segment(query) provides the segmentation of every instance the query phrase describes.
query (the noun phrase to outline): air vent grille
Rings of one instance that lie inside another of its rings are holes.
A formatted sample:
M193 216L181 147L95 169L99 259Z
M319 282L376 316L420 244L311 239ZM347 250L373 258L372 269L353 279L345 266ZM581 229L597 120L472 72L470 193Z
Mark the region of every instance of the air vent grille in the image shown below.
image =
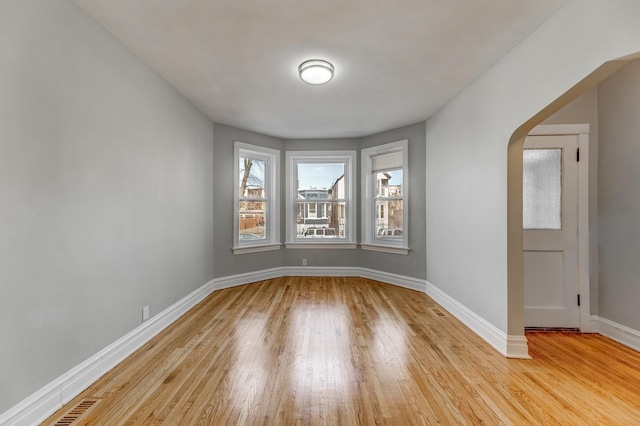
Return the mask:
M76 405L60 417L60 418L52 424L55 426L63 426L72 425L79 420L80 420L90 412L96 405L99 401L99 399L83 399Z
M447 315L438 308L431 308L431 311L435 313L438 316L442 317L446 317Z

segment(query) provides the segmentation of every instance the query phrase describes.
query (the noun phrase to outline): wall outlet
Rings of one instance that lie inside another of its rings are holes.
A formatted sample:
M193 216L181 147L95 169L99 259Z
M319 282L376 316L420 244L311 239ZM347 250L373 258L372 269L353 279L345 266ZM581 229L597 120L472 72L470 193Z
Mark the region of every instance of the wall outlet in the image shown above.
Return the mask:
M149 319L149 306L147 305L142 308L142 320L143 322Z
M302 259L302 266L307 266L307 259Z

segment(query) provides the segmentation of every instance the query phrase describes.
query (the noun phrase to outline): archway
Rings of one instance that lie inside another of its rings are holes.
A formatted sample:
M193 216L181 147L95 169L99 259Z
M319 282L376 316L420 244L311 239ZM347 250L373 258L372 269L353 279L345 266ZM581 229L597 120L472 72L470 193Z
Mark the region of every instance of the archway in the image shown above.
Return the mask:
M528 352L524 330L524 275L522 209L523 199L522 195L523 175L522 169L524 140L531 130L582 94L598 84L626 64L640 56L636 54L604 63L585 78L516 129L510 139L507 150L508 163L507 168L508 179L507 188L507 244L508 276L507 301L509 346L508 351L509 356L518 357L528 357Z

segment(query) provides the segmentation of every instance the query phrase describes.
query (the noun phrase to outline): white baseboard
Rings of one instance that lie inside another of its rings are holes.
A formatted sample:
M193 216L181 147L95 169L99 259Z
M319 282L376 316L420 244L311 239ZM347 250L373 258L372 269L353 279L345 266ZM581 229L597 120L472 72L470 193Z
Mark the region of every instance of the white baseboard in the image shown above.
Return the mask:
M283 267L281 276L360 276L360 268L354 267L323 267L301 266L290 266L286 267Z
M582 333L592 333L596 331L592 328L594 327L592 317L589 313L581 313L580 316L580 326L579 328Z
M10 409L0 415L0 425L32 425L40 423L75 397L106 373L138 349L215 290L212 281L207 283L114 342L97 353L51 382Z
M528 352L528 341L525 335L507 335L507 351L506 355L508 358L527 359L532 359Z
M277 278L283 276L281 267L250 272L234 275L216 278L212 281L213 290L219 290L247 284L260 281Z
M215 290L221 289L284 276L346 276L361 277L379 281L418 291L425 292L426 288L426 280L365 268L355 267L322 267L300 266L289 266L287 267L281 267L218 278L213 280L213 286Z
M375 280L413 290L424 292L426 291L426 280L405 276L367 268L353 267L299 267L287 267L283 268L283 276L349 276L360 277Z
M409 289L422 292L426 292L427 286L427 282L426 280L409 277L365 268L359 268L359 276L370 279L379 281Z
M599 316L591 316L593 331L598 333L620 343L637 351L640 351L640 331L631 328Z
M526 336L507 336L507 334L496 327L449 295L427 281L426 286L426 294L457 318L464 324L477 334L504 356L511 358L518 358L529 359L527 341Z

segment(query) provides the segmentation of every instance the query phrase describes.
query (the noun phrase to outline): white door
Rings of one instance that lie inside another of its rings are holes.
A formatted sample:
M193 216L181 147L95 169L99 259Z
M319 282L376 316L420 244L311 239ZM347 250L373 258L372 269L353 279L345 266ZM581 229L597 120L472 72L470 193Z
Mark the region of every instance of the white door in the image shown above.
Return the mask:
M578 167L577 163L578 135L527 136L524 144L523 161L523 228L525 327L549 327L576 328L580 326L578 267Z

